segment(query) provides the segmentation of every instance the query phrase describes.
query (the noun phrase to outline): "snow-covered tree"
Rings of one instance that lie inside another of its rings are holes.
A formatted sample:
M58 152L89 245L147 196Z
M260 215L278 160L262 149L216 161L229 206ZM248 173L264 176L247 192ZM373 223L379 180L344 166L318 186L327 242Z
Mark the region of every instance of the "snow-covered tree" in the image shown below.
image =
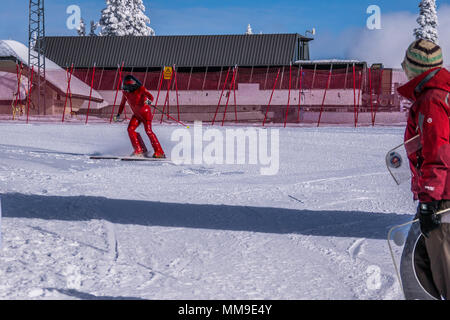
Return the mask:
M246 35L252 35L253 33L252 29L250 24L248 24L247 28Z
M77 27L77 32L79 36L86 36L86 27L83 19L81 17L80 21L78 29Z
M437 29L438 25L438 21L436 5L436 0L422 0L419 5L420 9L420 15L417 21L420 26L413 31L417 39L422 39L431 41L438 44L438 33Z
M127 7L128 0L107 0L106 3L107 7L102 10L102 14L99 23L101 29L100 36L124 36L128 35L129 24L128 20L131 19L131 13L128 5Z
M155 35L154 30L148 26L150 19L145 14L145 7L142 0L106 0L107 7L102 11L102 15L99 24L102 29L100 33L101 36L148 36Z
M147 25L150 24L150 19L145 13L146 8L145 7L142 0L128 0L131 6L131 10L132 18L130 22L130 25L132 29L132 35L137 36L154 36L155 32L152 28Z
M97 36L96 31L97 28L99 24L94 21L91 21L90 24L90 31L89 36Z

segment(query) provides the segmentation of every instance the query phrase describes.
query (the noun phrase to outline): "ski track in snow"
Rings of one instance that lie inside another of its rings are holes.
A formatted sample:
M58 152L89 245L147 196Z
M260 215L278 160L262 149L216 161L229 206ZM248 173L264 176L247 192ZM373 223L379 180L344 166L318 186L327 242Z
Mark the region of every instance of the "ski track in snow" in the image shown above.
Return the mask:
M403 128L290 128L280 131L280 173L274 176L260 176L258 166L242 165L213 166L195 165L176 166L162 163L125 163L118 161L92 160L82 154L130 154L125 125L103 125L81 126L0 124L0 134L3 138L0 148L0 193L3 208L2 245L0 252L0 299L402 299L385 240L389 226L404 222L414 211L407 184L397 187L383 164L385 152L402 141ZM175 126L156 126L155 130L167 152L171 149L170 135ZM371 265L380 268L381 287L375 291L367 285Z

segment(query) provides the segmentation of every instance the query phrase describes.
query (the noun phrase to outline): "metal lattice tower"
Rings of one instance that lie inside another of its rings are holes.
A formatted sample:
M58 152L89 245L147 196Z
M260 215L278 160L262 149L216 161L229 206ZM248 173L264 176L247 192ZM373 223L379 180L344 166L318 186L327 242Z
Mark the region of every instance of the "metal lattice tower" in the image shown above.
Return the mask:
M28 46L29 49L28 54L29 78L32 68L34 68L34 74L35 74L33 82L34 83L38 93L38 101L37 107L38 114L40 113L41 101L44 103L44 116L45 114L45 101L46 73L45 50L45 23L44 4L44 0L29 0L29 23Z

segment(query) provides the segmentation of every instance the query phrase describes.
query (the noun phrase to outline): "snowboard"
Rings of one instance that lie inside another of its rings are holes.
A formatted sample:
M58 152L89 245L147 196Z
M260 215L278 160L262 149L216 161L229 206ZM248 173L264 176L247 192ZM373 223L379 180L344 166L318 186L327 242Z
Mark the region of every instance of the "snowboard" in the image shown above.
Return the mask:
M419 220L414 220L407 223L393 227L389 230L388 237L388 244L397 277L404 296L406 300L441 300L433 285L428 283L427 279L422 276L421 273L415 272L421 267L416 263L423 260L418 260L419 255L423 254L424 244L424 236L421 234ZM439 212L438 214L442 215L450 213L450 209Z
M156 162L171 163L171 160L167 158L161 158L141 157L136 157L128 156L130 157L110 156L106 155L104 156L90 156L90 159L95 160L115 160L126 161L133 162L131 161L142 162Z
M386 155L386 165L389 172L397 185L400 185L406 181L410 181L411 175L408 156L419 151L422 147L420 140L420 136L418 135L400 145L390 150Z

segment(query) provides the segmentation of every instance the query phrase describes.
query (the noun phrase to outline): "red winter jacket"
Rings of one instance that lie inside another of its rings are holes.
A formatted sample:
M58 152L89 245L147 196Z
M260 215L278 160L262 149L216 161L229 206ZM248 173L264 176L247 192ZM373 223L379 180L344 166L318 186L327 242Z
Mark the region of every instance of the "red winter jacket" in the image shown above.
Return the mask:
M123 111L127 101L132 110L135 115L142 118L146 118L141 114L146 111L142 108L146 105L146 100L149 99L153 102L155 98L148 92L144 86L142 86L134 92L129 92L123 91L123 95L121 103L118 112L120 115Z
M398 89L399 93L415 103L411 108L405 135L405 142L419 134L422 148L409 156L412 178L412 190L416 199L425 202L435 200L450 199L450 124L449 120L450 114L450 73L444 68L434 68L417 77Z

